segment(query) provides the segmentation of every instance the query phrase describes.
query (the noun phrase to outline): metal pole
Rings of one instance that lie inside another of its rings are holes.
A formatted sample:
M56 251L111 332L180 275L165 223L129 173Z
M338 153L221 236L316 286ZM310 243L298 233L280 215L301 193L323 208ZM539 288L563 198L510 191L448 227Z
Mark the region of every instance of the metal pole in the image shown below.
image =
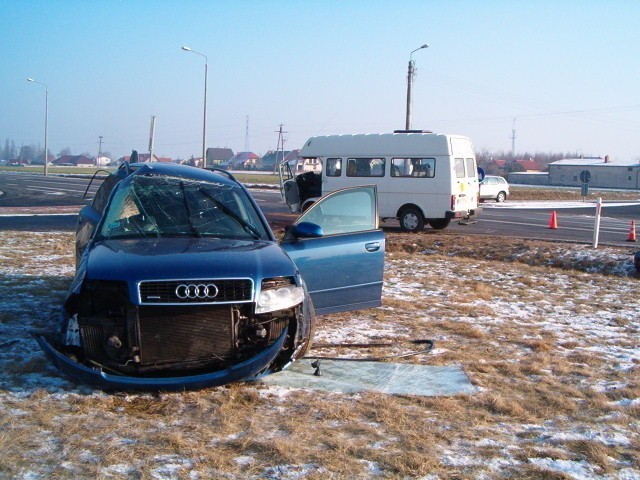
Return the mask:
M208 60L207 56L190 48L186 46L182 46L182 50L196 54L204 57L205 61L205 69L204 92L204 106L203 125L202 160L203 164L202 165L203 169L206 165L206 132L207 110L207 87L208 65Z
M202 168L206 167L206 134L207 112L207 85L208 65L208 61L205 55L205 69L204 92L204 103L203 126L203 136L202 155L203 161Z
M45 131L44 150L45 148L44 157L44 176L47 176L48 172L48 86L45 91Z
M101 153L101 148L103 136L99 136L99 149L98 156L96 160L96 166L98 166L100 161Z
M413 68L413 62L414 61L410 60L408 65L407 84L407 89L406 112L406 120L405 129L410 131L411 127L411 117L412 95Z
M405 130L411 130L411 119L412 97L412 88L413 78L415 74L415 64L412 60L412 54L417 51L429 47L429 44L424 44L410 53L410 58L408 66L407 85L407 94L406 117Z

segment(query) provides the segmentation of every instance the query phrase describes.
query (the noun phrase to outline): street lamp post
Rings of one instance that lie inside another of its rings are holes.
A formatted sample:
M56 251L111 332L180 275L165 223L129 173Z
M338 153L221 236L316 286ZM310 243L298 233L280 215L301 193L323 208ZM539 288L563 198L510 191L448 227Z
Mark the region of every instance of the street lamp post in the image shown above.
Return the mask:
M406 122L405 129L410 131L411 127L411 118L412 96L412 88L413 78L415 74L414 69L414 63L412 59L412 54L417 51L423 49L430 47L428 44L424 44L410 53L410 58L408 66L407 87L407 94L406 117Z
M203 163L203 167L207 166L206 165L206 134L207 112L207 85L208 65L208 61L207 56L190 48L186 46L182 46L182 50L196 54L204 57L205 61L204 91L204 103L203 126L202 155Z
M45 86L45 123L44 146L44 176L47 176L48 170L48 85L47 85L32 78L27 78L27 81L39 84Z

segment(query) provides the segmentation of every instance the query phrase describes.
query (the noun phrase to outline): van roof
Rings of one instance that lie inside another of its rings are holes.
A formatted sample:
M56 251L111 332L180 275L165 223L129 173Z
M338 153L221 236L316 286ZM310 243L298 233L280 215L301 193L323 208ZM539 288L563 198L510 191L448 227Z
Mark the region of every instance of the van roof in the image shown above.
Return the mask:
M304 145L299 153L299 157L322 157L352 155L378 155L382 156L399 155L413 156L418 155L450 155L463 144L462 149L469 150L473 153L473 148L469 139L463 136L428 133L386 133L384 134L362 134L319 136L310 138ZM466 156L466 152L461 154Z

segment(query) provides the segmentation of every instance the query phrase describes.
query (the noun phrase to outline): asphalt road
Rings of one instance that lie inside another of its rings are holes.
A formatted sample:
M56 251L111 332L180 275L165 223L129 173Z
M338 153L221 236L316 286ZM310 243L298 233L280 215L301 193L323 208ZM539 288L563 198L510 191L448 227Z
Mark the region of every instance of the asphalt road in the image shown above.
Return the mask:
M76 213L82 206L90 201L100 181L96 180L89 190L87 198L83 198L90 178L66 177L0 173L0 230L49 231L56 230L75 231ZM520 203L509 200L503 204L488 202L482 203L483 211L475 223L464 225L454 222L444 231L435 231L429 228L424 229L426 234L454 234L458 232L491 236L498 239L502 236L568 241L591 244L593 240L593 232L595 208L591 205L584 207L576 202ZM598 243L624 246L634 245L627 242L632 219L640 228L640 203L604 203ZM281 203L279 191L252 189L251 192L275 230L283 228L297 218ZM398 223L394 220L382 223L382 227L388 231L399 231ZM549 229L551 211L557 212L558 229ZM33 215L37 210L42 210L43 214ZM27 210L27 214L20 212Z

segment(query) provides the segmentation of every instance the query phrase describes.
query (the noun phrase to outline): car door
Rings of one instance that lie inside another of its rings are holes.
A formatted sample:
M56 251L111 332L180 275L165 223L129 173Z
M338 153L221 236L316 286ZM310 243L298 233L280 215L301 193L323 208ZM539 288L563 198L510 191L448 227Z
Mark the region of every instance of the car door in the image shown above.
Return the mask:
M118 170L115 174L111 174L103 180L103 182L97 191L91 204L82 208L77 219L76 232L76 269L78 266L82 255L88 243L92 237L95 229L103 214L112 191L126 174L122 171Z
M375 186L359 186L339 190L322 197L300 216L286 234L281 245L299 269L313 301L316 313L321 314L376 307L381 305L381 298L384 263L385 240L383 232L378 228L377 195Z

